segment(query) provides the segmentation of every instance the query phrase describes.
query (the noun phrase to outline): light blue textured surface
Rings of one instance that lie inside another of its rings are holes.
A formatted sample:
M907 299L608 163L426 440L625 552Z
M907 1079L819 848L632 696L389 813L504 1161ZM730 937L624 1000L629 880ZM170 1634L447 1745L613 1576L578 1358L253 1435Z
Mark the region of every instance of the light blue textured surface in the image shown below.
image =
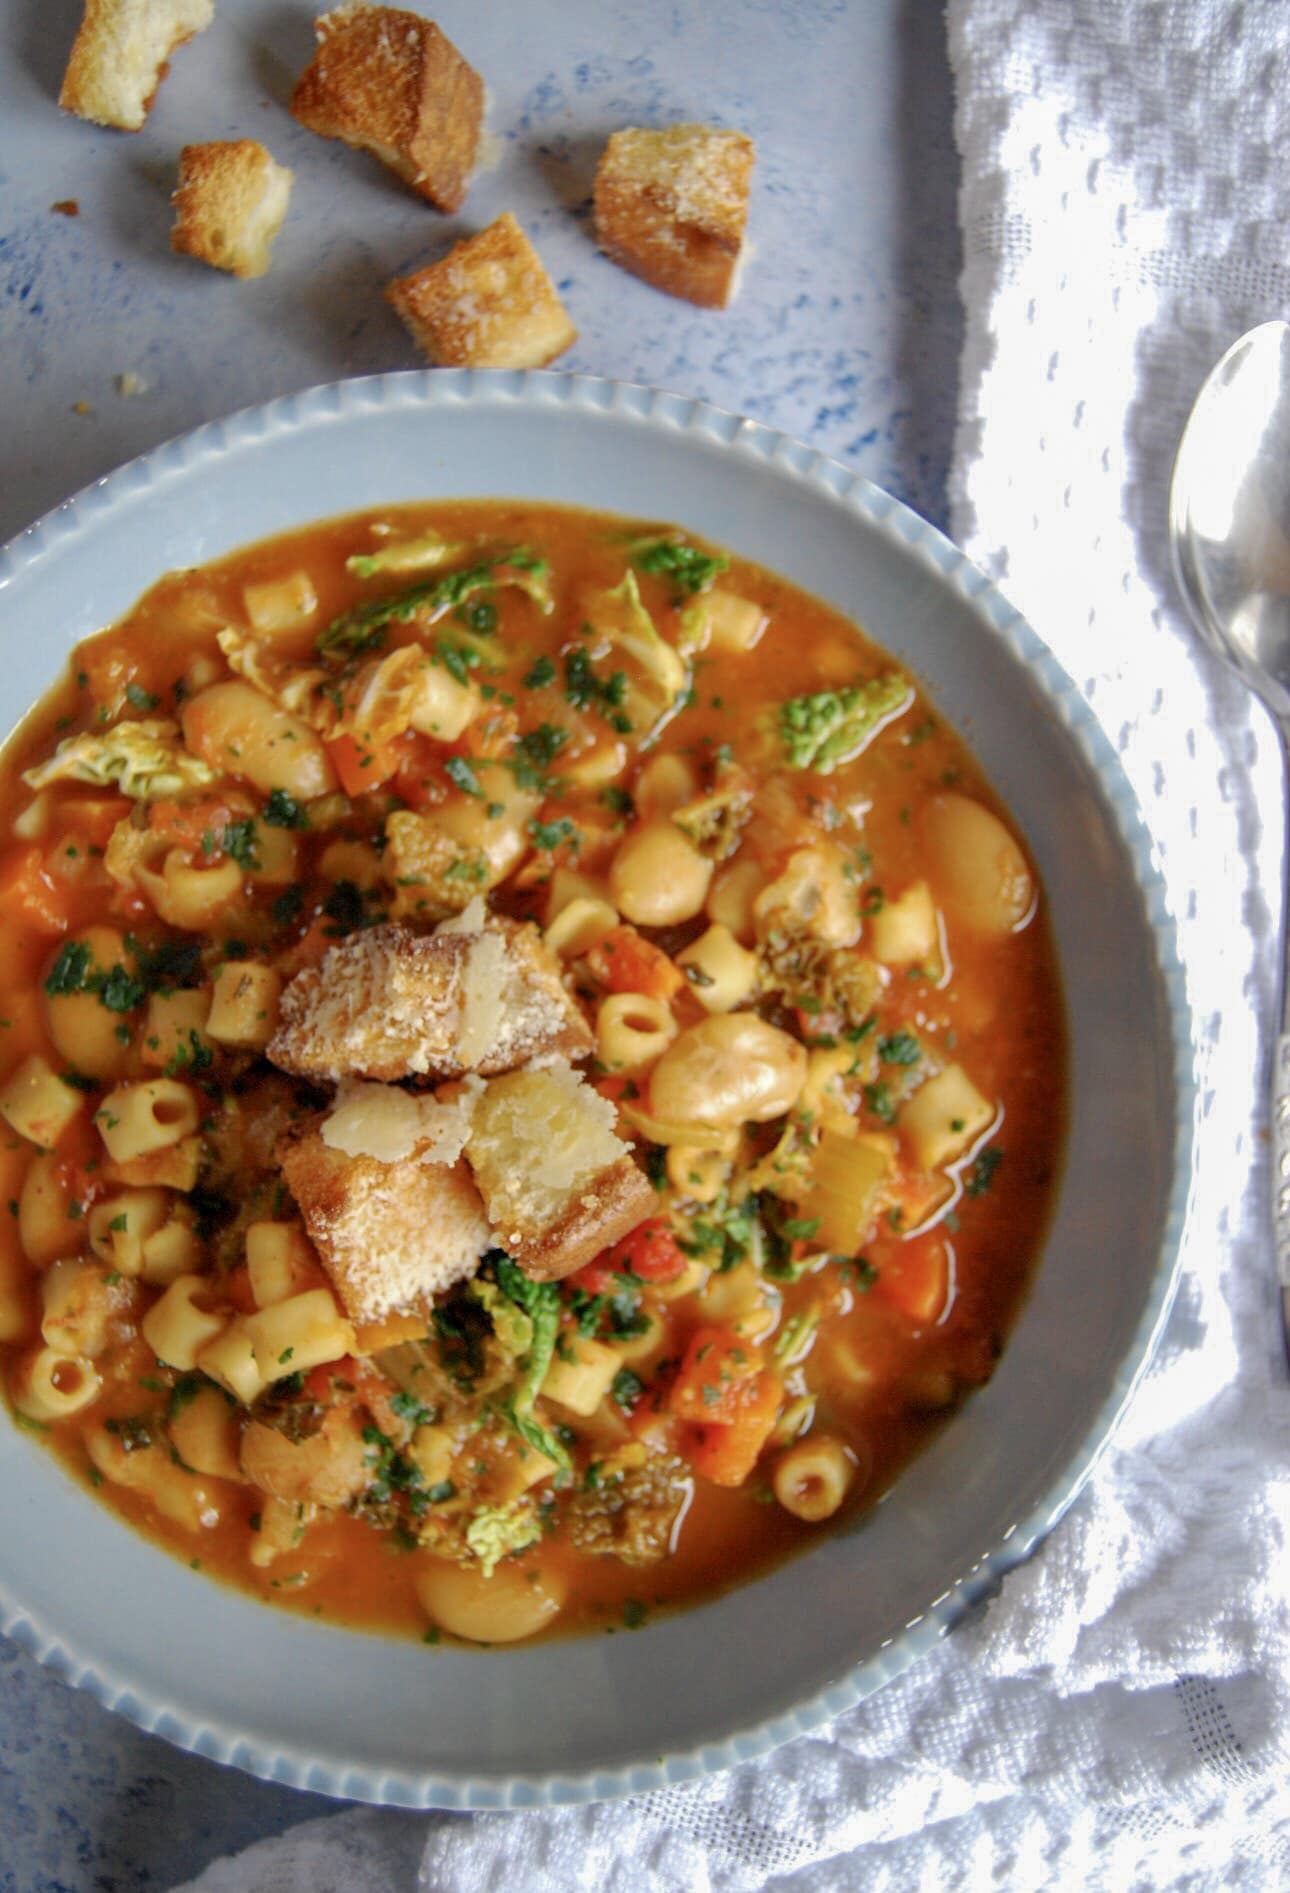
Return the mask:
M438 254L453 234L512 207L532 234L582 333L562 365L653 382L705 396L810 439L940 521L952 419L958 326L949 84L935 0L720 0L701 9L648 0L562 0L483 9L458 0L427 7L487 76L500 155L455 221L428 212L369 161L309 137L280 108L309 50L311 5L221 0L216 27L178 55L144 132L130 139L61 118L53 105L76 9L39 0L0 2L0 356L5 368L6 426L0 444L0 538L122 460L210 416L339 375L413 365L412 349L378 293L388 276ZM69 1691L10 1645L0 1645L0 1890L163 1888L220 1852L315 1812L319 1802L186 1757ZM621 122L662 123L695 117L738 124L759 143L751 231L755 252L735 307L715 316L669 301L616 272L591 246L584 209L602 136ZM292 208L268 279L239 285L168 253L168 203L178 146L188 138L257 135L298 172ZM144 377L149 392L122 399L114 379L127 369ZM51 216L50 204L77 198L79 218Z

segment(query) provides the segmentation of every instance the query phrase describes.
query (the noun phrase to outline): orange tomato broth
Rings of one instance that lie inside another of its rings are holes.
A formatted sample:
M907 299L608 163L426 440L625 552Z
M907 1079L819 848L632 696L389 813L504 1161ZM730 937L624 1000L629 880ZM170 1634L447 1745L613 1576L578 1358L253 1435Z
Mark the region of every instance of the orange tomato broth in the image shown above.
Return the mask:
M814 1427L847 1441L858 1471L843 1517L873 1503L972 1388L986 1381L1027 1291L1051 1208L1065 1128L1066 1044L1056 959L1042 892L1026 924L1002 937L982 938L946 922L951 975L939 981L894 968L879 1005L881 1035L906 1031L961 1063L1000 1112L989 1146L1001 1154L993 1173L957 1166L957 1200L931 1231L911 1233L885 1212L861 1247L862 1265L835 1260L783 1283L781 1325L809 1307L824 1311L810 1352L784 1381L815 1398ZM13 823L33 799L20 776L68 734L95 727L98 706L126 685L159 716L175 714L174 684L198 661L229 674L213 635L221 624L245 625L244 585L306 569L319 603L307 626L274 635L279 649L304 661L319 628L360 600L418 583L416 572L366 584L345 572L345 555L371 546L375 520L411 537L431 526L452 540L532 546L552 565L558 609L545 619L516 591L494 594L506 671L490 679L528 729L561 713L560 655L576 636L582 591L622 580L633 523L595 513L523 503L463 502L391 508L312 525L159 580L121 622L77 648L64 678L26 718L0 760L0 992L0 1082L33 1050L63 1068L49 1036L42 984L62 941L96 921L154 941L168 936L142 895L116 886L100 865L107 834L129 805L113 793L63 783L48 791L51 820L36 841L13 838ZM697 658L691 698L652 748L702 760L724 743L755 780L759 800L742 842L772 876L794 842L828 835L849 852L863 909L928 873L921 823L927 799L949 785L1008 820L964 743L922 696L833 774L777 772L769 789L774 712L786 699L889 669L888 661L839 611L750 562L734 557L718 583L763 607L769 625L752 651ZM146 1497L96 1477L85 1452L86 1433L107 1418L159 1413L173 1378L132 1330L138 1302L98 1364L104 1392L90 1408L39 1430L66 1466L135 1527L209 1575L299 1612L390 1634L427 1632L414 1581L420 1555L348 1514L323 1514L294 1554L261 1571L246 1563L261 1493L216 1479L221 1519L193 1535L161 1518ZM790 1516L769 1492L770 1450L740 1487L698 1478L668 1558L638 1569L574 1549L557 1533L519 1555L525 1567L556 1575L569 1594L557 1631L608 1627L742 1583L814 1541L823 1528ZM15 1212L0 1222L0 1301L26 1300L27 1327L0 1349L6 1377L39 1337L39 1273L22 1257L15 1208L33 1146L11 1135L0 1150L0 1198ZM271 889L242 905L222 931L269 960L319 929L315 898L286 929L266 920ZM78 1218L104 1190L90 1115L97 1092L62 1143ZM642 1293L670 1326L665 1356L675 1361L705 1317L692 1296L664 1303ZM667 577L640 572L640 594L665 638L676 638L680 611ZM543 921L544 885L502 886L498 906ZM547 823L569 810L607 820L602 801L555 791L539 811ZM358 800L349 828L376 830L386 803L377 795ZM558 669L552 684L526 689L522 681L544 653ZM138 1012L122 1017L132 1036L125 1074L141 1076ZM648 936L672 952L707 920ZM300 836L306 862L335 837L330 831ZM688 989L675 1002L683 1024L703 1017ZM632 754L620 782L629 790L642 759ZM863 1378L845 1377L842 1356L861 1362ZM861 1107L865 1128L883 1127Z

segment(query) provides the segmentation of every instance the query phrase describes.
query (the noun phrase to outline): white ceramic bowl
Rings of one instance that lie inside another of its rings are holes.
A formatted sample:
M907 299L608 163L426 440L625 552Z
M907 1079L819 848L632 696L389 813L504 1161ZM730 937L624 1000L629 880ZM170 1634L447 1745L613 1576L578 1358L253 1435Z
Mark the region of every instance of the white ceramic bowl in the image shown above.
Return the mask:
M839 465L763 427L679 398L583 377L434 371L327 386L204 428L128 465L66 503L0 552L0 726L7 727L49 686L72 643L117 618L155 577L305 521L383 503L441 496L532 496L676 521L765 564L838 605L913 672L974 748L1027 838L1048 889L1062 960L1072 1042L1073 1108L1065 1179L1039 1275L997 1372L874 1512L758 1582L639 1631L494 1652L434 1649L331 1629L268 1609L202 1578L125 1528L29 1439L0 1422L0 1628L70 1681L175 1743L268 1777L330 1793L398 1804L481 1807L596 1798L682 1780L761 1753L843 1710L908 1666L1029 1553L1073 1498L1142 1373L1170 1302L1188 1185L1195 1095L1191 1031L1172 925L1139 811L1118 761L1063 670L981 573L924 521Z

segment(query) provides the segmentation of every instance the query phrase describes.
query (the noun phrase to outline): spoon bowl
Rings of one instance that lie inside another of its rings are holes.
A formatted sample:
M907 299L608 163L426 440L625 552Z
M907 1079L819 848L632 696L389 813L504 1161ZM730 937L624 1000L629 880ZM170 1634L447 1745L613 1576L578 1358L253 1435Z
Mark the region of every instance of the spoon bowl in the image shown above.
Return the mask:
M1208 644L1237 669L1272 712L1280 736L1284 771L1290 761L1290 324L1274 320L1250 330L1229 348L1202 385L1179 443L1169 499L1169 537L1178 587L1195 625ZM1273 1143L1272 1211L1283 1341L1290 1366L1290 982L1284 969L1286 916L1290 914L1290 852L1283 854L1281 1029L1273 1061L1271 1112Z
M1290 324L1275 320L1251 330L1231 346L1208 376L1197 397L1179 444L1170 494L1169 533L1178 584L1198 629L1218 653L1234 664L1279 718L1290 717Z

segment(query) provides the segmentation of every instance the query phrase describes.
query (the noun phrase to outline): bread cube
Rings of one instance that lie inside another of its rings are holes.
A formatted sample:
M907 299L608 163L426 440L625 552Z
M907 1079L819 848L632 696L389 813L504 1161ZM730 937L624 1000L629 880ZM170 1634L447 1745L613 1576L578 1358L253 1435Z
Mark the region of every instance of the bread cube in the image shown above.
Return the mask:
M82 22L73 45L59 95L59 106L93 123L128 130L142 128L169 59L179 46L210 24L214 11L213 0L85 0Z
M285 217L294 173L276 162L264 146L253 139L186 145L181 152L179 181L172 200L176 215L170 241L173 249L243 279L263 276L269 266L272 243Z
M436 25L414 13L393 7L358 2L334 8L315 21L319 50L297 84L290 107L294 116L315 133L372 153L439 210L453 212L463 203L477 157L484 102L483 80Z
M511 1072L490 1082L475 1105L466 1151L497 1241L534 1280L555 1280L570 1274L643 1221L657 1205L654 1190L615 1131L615 1108L568 1066L552 1065Z
M666 293L706 307L725 307L733 297L743 246L755 145L741 132L690 123L661 130L630 128L612 134L601 159L594 186L595 227L599 245L612 260Z
M278 1157L288 1187L299 1207L308 1235L351 1323L378 1323L390 1314L414 1311L427 1317L433 1296L473 1274L493 1239L479 1194L464 1163L440 1164L414 1155L389 1164L368 1156L351 1157L323 1142L319 1118L294 1128L279 1144Z
M562 983L560 964L531 925L491 915L476 930L462 930L463 915L453 930L422 937L395 923L360 931L330 949L317 967L301 971L282 993L278 1027L266 1050L271 1061L294 1075L336 1083L347 1076L391 1083L408 1077L450 1079L475 1071L486 1075L507 1071L536 1057L581 1058L595 1043L581 1011Z
M542 263L513 215L507 211L482 231L457 243L440 261L389 284L385 294L425 355L434 365L533 368L544 366L573 344L578 336Z

